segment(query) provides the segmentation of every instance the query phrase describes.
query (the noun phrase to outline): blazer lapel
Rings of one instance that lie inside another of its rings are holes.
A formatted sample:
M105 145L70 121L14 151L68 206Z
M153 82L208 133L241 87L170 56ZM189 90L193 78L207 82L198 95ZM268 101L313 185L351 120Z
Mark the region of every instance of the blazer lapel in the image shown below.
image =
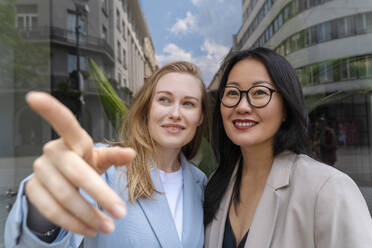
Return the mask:
M280 203L279 190L289 185L291 172L293 165L293 153L289 152L283 152L276 157L266 183L265 188L258 205L252 222L248 236L244 247L247 248L252 247L269 248L271 244L279 211L280 207Z
M249 231L244 248L254 247L269 248L272 238L274 231L280 204L279 198L276 194L275 190L267 186L266 186L257 208Z
M237 171L240 160L239 160L236 165L225 193L221 201L220 206L216 212L215 217L212 221L206 228L206 234L205 247L208 248L222 247L225 227L226 219L228 212L231 198L236 178Z
M196 181L193 175L189 164L181 157L183 161L183 178L184 182L183 195L183 235L182 239L183 243L183 247L198 247L201 238L204 232L203 225L203 215L202 202L203 198L201 188L198 184L203 183Z
M178 234L175 226L174 221L169 208L167 200L165 195L163 194L154 193L155 200L147 199L142 198L138 199L138 203L141 208L146 216L162 248L163 247L183 247L178 237ZM164 192L160 177L156 168L151 168L151 176L156 189L161 192Z

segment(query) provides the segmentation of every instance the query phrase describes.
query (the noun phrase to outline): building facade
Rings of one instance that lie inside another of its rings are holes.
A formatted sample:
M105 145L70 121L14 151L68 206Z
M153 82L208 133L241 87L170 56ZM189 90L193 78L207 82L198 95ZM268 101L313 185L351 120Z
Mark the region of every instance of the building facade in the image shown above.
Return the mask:
M91 135L95 142L116 139L116 132L108 120L102 107L94 83L88 74L88 60L92 58L102 70L125 103L130 104L132 95L136 93L143 84L145 79L157 69L153 44L139 0L67 0L63 1L51 0L20 0L16 1L0 0L0 18L2 24L0 30L0 87L0 101L2 117L0 121L0 127L5 137L1 136L0 145L0 247L3 247L3 228L7 212L13 201L19 182L32 171L32 163L41 152L43 144L57 136L47 123L31 111L25 102L25 94L31 90L40 90L50 92L71 109L85 130Z
M350 175L357 183L365 197L371 211L372 208L372 61L372 2L367 0L242 0L242 18L243 22L239 31L233 38L234 44L232 50L241 50L263 46L269 48L286 57L295 69L299 77L308 106L311 122L311 134L313 139L314 151L318 159L328 163ZM333 140L334 146L332 154L324 154L321 149L321 143L329 139ZM320 123L327 125L327 129L333 133L330 138L320 130ZM219 83L218 72L209 89L216 89Z

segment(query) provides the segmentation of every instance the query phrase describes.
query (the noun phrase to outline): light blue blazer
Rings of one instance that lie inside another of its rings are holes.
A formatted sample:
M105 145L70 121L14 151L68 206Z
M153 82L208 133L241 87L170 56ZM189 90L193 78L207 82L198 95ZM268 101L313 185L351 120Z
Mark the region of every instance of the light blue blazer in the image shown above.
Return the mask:
M182 242L180 241L173 218L170 211L165 194L154 194L156 200L144 199L139 199L133 204L129 203L128 198L128 194L123 184L118 181L118 172L114 166L107 170L102 176L107 183L122 197L127 206L127 216L122 219L115 220L115 231L110 234L98 234L92 238L85 238L62 229L54 242L50 244L40 241L29 229L26 225L27 211L28 208L24 189L24 185L28 178L21 183L16 201L7 219L5 231L5 248L18 247L78 247L84 238L84 247L152 247L172 248L183 247L188 248L199 247L203 247L204 239L203 212L204 187L207 180L203 172L188 162L185 157L181 153L181 165L183 172L183 225ZM156 188L160 192L164 192L162 184L160 180L158 168L151 168L151 176ZM82 193L93 205L98 206L88 195Z

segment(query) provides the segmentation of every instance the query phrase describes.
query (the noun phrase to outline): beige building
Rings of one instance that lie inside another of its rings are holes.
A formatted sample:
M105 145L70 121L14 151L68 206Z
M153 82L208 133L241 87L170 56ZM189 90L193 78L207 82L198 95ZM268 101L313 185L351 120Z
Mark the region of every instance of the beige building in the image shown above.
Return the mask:
M116 57L115 62L115 78L119 83L120 86L129 88L131 92L136 93L142 85L145 78L152 74L156 70L157 65L154 48L149 30L141 8L139 0L114 0L113 13L115 13L114 18L115 27L113 30L113 34L115 42L115 53Z

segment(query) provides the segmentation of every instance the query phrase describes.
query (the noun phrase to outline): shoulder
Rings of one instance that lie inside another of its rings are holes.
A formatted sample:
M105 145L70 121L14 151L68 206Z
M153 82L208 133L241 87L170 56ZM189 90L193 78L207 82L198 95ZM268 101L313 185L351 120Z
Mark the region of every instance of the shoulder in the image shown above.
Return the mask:
M295 155L293 171L291 179L294 187L302 189L309 194L305 197L313 196L316 204L330 204L342 201L343 202L349 202L353 204L362 203L362 205L366 205L363 197L356 183L345 173L335 168L320 162L304 154Z
M200 184L203 186L205 186L207 182L207 178L204 172L202 171L195 165L186 159L185 158L181 159L183 168L189 170L196 183Z
M306 179L311 181L316 184L319 184L319 187L324 184L335 179L342 181L346 180L347 181L353 181L348 175L341 171L333 167L318 161L304 154L295 154L293 173L294 176L300 177L306 180Z
M335 168L320 162L304 154L296 154L288 151L277 155L275 159L272 176L270 180L274 188L285 187L288 194L296 194L300 198L306 198L306 201L315 201L320 193L324 193L326 189L334 188L335 191L339 185L343 185L345 187L351 187L355 191L360 191L354 182L349 176Z

